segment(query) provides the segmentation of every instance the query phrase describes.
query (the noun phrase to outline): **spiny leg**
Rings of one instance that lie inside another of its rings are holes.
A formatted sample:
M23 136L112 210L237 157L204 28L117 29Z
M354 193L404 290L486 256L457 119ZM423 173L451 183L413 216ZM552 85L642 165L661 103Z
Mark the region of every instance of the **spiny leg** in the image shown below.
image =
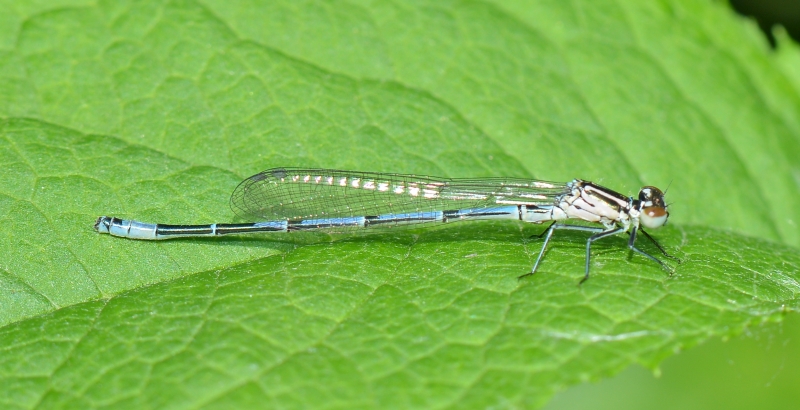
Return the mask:
M550 225L546 231L539 235L539 237L546 234L544 244L543 242L542 248L533 267L530 272L518 277L518 280L531 275L535 273L544 255L547 246L555 230L561 229L566 230L575 230L594 233L603 232L603 228L597 227L592 227L576 225L567 225L554 222Z
M602 231L592 236L587 240L586 249L585 274L584 278L579 282L579 285L585 282L589 277L590 267L591 245L594 241L610 236L616 235L624 231L624 227L620 227ZM595 228L599 230L602 230L602 228Z
M642 233L661 251L663 255L678 262L678 263L682 263L682 260L678 258L667 253L663 247L651 236L644 230L640 227L637 229Z
M518 281L525 277L533 275L536 271L546 249L547 245L549 242L555 229L556 223L554 222L548 227L546 231L537 236L540 237L546 233L545 239L539 254L535 263L530 272L527 273L518 277Z
M672 274L672 270L664 263L660 260L649 254L635 247L635 242L637 235L637 228L633 227L631 230L628 245L630 249L648 258L653 261L657 262L663 268ZM658 245L659 249L662 248ZM650 236L646 234L648 237Z

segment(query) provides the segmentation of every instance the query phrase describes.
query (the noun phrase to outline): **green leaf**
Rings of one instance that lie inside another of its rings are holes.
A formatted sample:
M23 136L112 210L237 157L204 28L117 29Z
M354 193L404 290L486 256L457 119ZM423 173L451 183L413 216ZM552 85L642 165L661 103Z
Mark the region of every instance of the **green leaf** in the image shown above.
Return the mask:
M0 400L5 408L390 407L538 407L562 387L615 374L634 362L653 368L672 353L716 336L733 336L754 323L773 321L798 308L800 198L798 194L800 109L796 76L772 55L755 29L718 4L675 0L655 5L632 2L343 2L177 1L21 3L4 0L0 32L0 326ZM102 214L166 223L226 222L234 219L226 201L238 181L263 169L284 165L458 176L513 176L560 180L587 178L632 195L644 184L670 185L671 223L653 235L683 261L672 275L626 249L624 237L609 239L594 246L591 279L581 286L585 234L558 231L538 275L521 280L540 248L541 227L491 222L368 236L295 235L143 242L97 235L90 226Z
M663 409L686 408L721 409L784 409L796 402L799 374L795 371L800 363L800 358L796 353L800 347L800 315L786 315L781 323L770 323L749 328L740 336L730 340L715 339L665 360L660 366L660 372L656 375L647 369L637 366L632 366L615 376L596 383L584 383L556 395L544 408L548 410L566 410L588 408L603 410L620 409Z

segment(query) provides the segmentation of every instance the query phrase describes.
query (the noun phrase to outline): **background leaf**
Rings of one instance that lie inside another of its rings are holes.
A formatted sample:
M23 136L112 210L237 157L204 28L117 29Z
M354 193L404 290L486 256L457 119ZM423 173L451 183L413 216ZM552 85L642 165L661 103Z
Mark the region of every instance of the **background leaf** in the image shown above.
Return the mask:
M716 3L675 0L656 5L633 2L329 2L183 1L4 3L5 17L0 23L0 216L0 325L0 373L3 405L10 408L57 407L191 408L196 407L537 407L564 386L613 374L635 362L651 368L676 351L715 336L734 336L751 324L778 320L798 306L800 196L798 192L798 95L788 53L776 61L757 32ZM557 180L588 178L632 195L642 184L671 185L672 222L655 236L684 260L673 276L625 251L623 238L613 238L595 249L592 280L578 288L585 235L560 232L538 275L521 281L541 243L528 238L542 228L491 223L330 240L326 235L136 242L96 235L90 224L101 214L172 223L231 221L225 201L238 181L263 169L280 165L329 167L453 176L528 176Z

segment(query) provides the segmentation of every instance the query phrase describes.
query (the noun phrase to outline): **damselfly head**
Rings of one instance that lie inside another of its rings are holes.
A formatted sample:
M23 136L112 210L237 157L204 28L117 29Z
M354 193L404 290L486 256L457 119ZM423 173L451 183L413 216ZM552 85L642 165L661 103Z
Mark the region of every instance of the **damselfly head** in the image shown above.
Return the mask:
M664 193L658 188L651 186L645 186L639 191L640 213L639 222L645 227L652 229L658 228L666 224L669 214L664 199Z

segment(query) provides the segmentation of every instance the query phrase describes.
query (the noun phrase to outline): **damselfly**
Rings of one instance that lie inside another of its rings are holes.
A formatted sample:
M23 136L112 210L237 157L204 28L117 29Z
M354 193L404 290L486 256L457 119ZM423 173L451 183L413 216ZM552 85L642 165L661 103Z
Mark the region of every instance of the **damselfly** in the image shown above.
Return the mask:
M581 283L589 277L591 245L597 240L625 232L629 232L628 248L670 270L665 263L635 246L638 231L647 236L665 256L672 258L643 228L659 228L666 223L669 215L662 191L652 186L643 187L636 198L626 196L591 182L578 179L565 183L518 178L476 178L468 179L323 169L275 168L258 173L241 182L230 197L231 208L240 218L257 222L232 224L188 225L153 224L104 216L98 218L94 226L97 232L125 238L150 240L267 232L286 232L320 230L343 233L369 229L383 229L472 220L495 220L508 219L539 224L553 221L542 235L545 239L536 261L527 276L536 272L554 231L563 229L589 232L593 234L586 242L585 274ZM597 223L603 226L570 225L560 222L571 219Z

